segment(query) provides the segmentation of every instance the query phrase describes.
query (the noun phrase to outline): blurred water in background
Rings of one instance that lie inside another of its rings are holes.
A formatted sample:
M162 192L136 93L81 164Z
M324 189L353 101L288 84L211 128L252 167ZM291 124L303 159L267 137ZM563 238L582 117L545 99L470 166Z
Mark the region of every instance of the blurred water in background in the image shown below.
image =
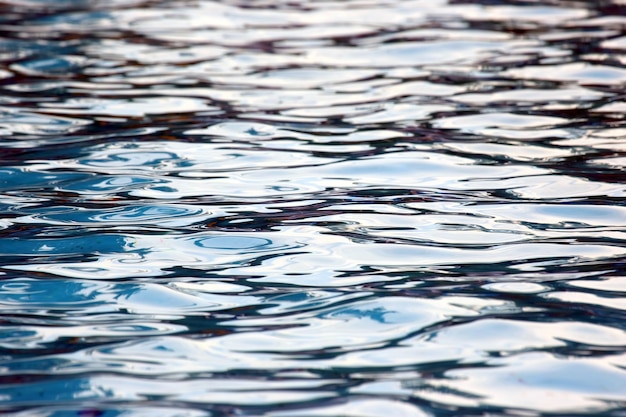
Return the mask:
M0 320L0 412L6 416L95 417L305 416L378 417L429 416L626 416L626 120L626 4L621 1L301 0L164 1L158 0L1 0L0 5Z

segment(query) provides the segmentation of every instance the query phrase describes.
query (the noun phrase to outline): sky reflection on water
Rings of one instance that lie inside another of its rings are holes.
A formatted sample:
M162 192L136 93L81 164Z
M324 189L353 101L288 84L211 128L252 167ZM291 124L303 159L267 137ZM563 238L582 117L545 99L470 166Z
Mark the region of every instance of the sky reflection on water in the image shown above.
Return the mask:
M624 168L625 164L626 8L620 1L586 2L374 0L324 1L155 1L7 0L0 3L0 233L0 413L12 417L291 416L379 417L384 416L623 416L626 407L625 256Z

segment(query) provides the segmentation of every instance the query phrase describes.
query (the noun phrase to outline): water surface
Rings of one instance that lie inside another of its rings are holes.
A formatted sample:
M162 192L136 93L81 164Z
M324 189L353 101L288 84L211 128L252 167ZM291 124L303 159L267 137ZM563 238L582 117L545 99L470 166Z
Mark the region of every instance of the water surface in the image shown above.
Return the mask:
M7 0L0 2L0 320L0 413L9 416L124 416L400 417L405 416L624 416L626 408L626 175L626 88L626 7L623 2L410 0L281 1Z

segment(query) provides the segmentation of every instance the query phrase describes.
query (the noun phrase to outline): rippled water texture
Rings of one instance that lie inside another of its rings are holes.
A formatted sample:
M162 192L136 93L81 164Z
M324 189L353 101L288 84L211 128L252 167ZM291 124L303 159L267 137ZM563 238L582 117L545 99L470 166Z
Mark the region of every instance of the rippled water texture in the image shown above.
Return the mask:
M305 0L164 1L160 0L0 0L0 414L15 417L197 417L256 416L281 417L626 416L626 5L623 1Z

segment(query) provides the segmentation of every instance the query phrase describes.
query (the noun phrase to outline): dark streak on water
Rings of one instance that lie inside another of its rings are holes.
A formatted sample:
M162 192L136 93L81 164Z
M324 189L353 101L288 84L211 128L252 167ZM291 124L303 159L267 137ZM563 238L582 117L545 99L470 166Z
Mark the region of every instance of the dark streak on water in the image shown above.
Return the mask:
M586 2L397 0L297 1L158 1L0 0L0 229L0 411L7 416L273 416L626 416L626 206L626 101L626 4L621 0Z

